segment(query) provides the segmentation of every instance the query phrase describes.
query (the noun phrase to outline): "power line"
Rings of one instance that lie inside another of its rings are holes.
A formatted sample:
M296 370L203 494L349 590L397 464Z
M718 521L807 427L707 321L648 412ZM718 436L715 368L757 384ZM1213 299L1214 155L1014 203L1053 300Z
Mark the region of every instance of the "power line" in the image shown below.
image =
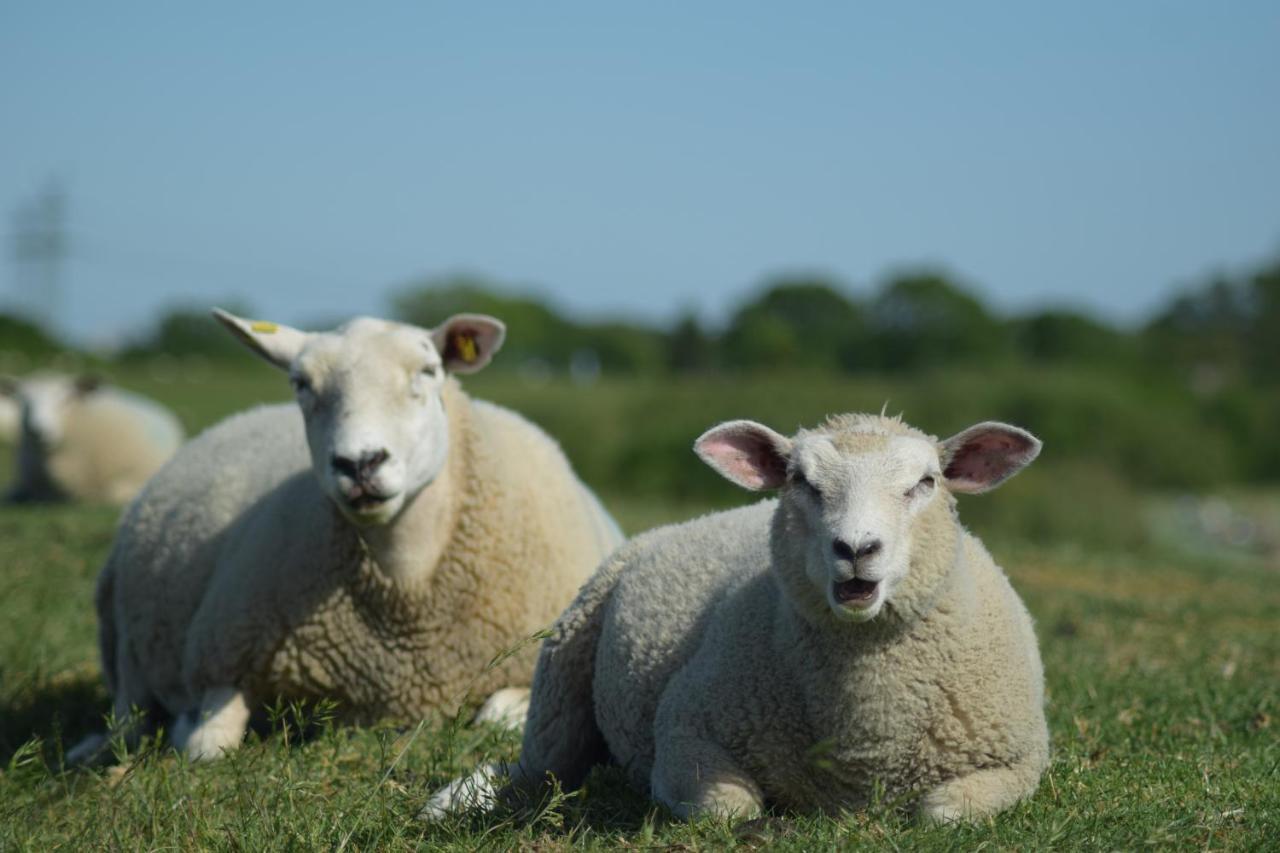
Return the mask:
M56 327L62 298L64 264L70 252L70 241L66 228L68 203L66 193L58 180L51 178L37 196L18 207L13 216L14 229L10 239L18 301L50 330Z
M351 278L336 275L331 271L326 272L266 264L256 264L194 256L167 251L124 249L99 242L94 239L76 235L75 250L68 255L71 260L92 265L154 274L186 271L240 277L249 277L351 286Z

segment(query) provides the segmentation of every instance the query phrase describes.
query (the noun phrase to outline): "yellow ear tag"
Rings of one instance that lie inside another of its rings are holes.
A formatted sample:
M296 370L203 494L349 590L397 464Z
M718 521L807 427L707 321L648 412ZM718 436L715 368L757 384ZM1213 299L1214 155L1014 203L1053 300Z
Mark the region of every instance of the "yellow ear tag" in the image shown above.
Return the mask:
M467 363L472 363L476 361L478 357L478 351L475 339L473 335L469 333L460 333L455 340L455 344L463 361Z
M256 333L263 333L268 334L275 333L279 327L277 323L266 321L255 321L250 324L250 329Z

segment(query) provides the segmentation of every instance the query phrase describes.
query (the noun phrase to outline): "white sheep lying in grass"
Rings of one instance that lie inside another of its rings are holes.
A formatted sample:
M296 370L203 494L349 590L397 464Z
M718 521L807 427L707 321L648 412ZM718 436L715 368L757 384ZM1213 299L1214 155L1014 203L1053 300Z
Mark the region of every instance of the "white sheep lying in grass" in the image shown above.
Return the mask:
M925 820L975 818L1000 811L1034 792L1048 761L1042 669L1031 621L1016 593L979 541L959 524L952 492L986 492L1036 458L1041 442L1017 427L980 423L943 442L882 416L844 415L789 439L759 424L740 420L711 429L696 442L697 454L728 479L750 490L780 489L779 499L653 531L632 540L607 559L558 622L540 654L520 759L510 770L515 792L536 790L551 775L567 788L579 786L593 764L609 759L626 769L634 784L685 818L703 814L751 816L769 802L788 809L834 814L868 804L879 785L886 798L915 797ZM460 806L490 804L501 767L489 766L435 794L423 814L432 819Z
M178 449L185 435L176 417L159 403L136 394L104 384L94 377L74 377L57 374L35 374L22 380L0 379L0 393L16 401L20 412L15 480L6 497L15 502L63 500L67 499L123 505L133 498L148 480Z
M230 418L193 440L151 483L128 512L100 577L97 596L103 664L118 720L135 708L158 709L176 718L172 741L191 758L210 758L239 745L253 710L274 699L334 699L346 720L417 719L433 709L456 711L460 700L492 695L483 715L522 723L528 695L529 682L537 652L533 643L490 668L490 661L550 624L596 565L621 539L620 531L550 438L514 412L467 397L448 374L479 370L499 347L505 332L500 321L480 315L457 315L432 331L374 319L358 318L332 333L316 334L216 313L241 341L290 375L298 403L261 407ZM70 760L84 760L102 745L98 735L74 750Z

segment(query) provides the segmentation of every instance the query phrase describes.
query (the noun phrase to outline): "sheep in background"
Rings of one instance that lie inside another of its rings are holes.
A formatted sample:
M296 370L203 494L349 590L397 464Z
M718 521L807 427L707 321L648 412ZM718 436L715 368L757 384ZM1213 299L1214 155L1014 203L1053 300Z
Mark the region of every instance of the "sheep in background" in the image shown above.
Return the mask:
M103 383L94 377L73 377L56 374L35 374L22 380L0 379L0 393L16 402L20 410L15 481L7 493L7 500L15 502L63 500L67 499L123 505L133 498L148 480L180 447L184 433L176 417L158 402Z
M509 410L467 397L450 374L475 372L488 362L506 335L499 320L481 315L457 315L433 330L367 318L355 319L333 332L308 334L289 327L214 314L246 346L289 375L297 402L257 408L232 417L193 440L132 504L101 574L97 594L103 667L119 721L134 708L158 707L174 717L173 742L191 758L212 758L239 745L252 711L279 696L289 700L334 699L346 720L417 719L435 708L453 712L467 696L490 697L480 718L522 723L537 649L527 638L550 624L622 534L590 490L577 479L558 446L538 428ZM103 741L96 735L72 751L72 761L90 758ZM524 641L526 647L489 668L492 658Z
M957 518L953 492L986 492L1036 458L1041 442L1023 430L997 423L980 423L941 443L893 418L845 414L790 439L748 420L726 423L707 432L694 445L701 458L730 480L750 490L781 490L779 499L648 532L610 556L555 626L540 655L520 759L511 770L512 793L535 791L552 775L569 790L580 785L593 764L609 759L626 769L633 783L681 816L756 814L767 802L793 810L834 814L866 805L879 784L888 798L916 795L918 813L926 820L974 819L1000 811L1033 793L1049 760L1042 669L1031 619L1001 570ZM435 794L422 815L434 819L459 806L492 804L501 766L489 766Z

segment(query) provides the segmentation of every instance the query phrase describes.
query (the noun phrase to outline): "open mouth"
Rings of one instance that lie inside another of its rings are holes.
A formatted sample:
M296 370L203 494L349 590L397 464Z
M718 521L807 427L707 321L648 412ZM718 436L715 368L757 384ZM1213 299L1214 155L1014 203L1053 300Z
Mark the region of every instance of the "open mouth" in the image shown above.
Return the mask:
M357 487L348 492L345 497L346 504L358 512L363 512L377 508L393 498L395 494L386 494Z
M850 580L834 583L833 592L836 601L842 605L858 607L865 606L874 600L879 581L874 581L855 578Z

